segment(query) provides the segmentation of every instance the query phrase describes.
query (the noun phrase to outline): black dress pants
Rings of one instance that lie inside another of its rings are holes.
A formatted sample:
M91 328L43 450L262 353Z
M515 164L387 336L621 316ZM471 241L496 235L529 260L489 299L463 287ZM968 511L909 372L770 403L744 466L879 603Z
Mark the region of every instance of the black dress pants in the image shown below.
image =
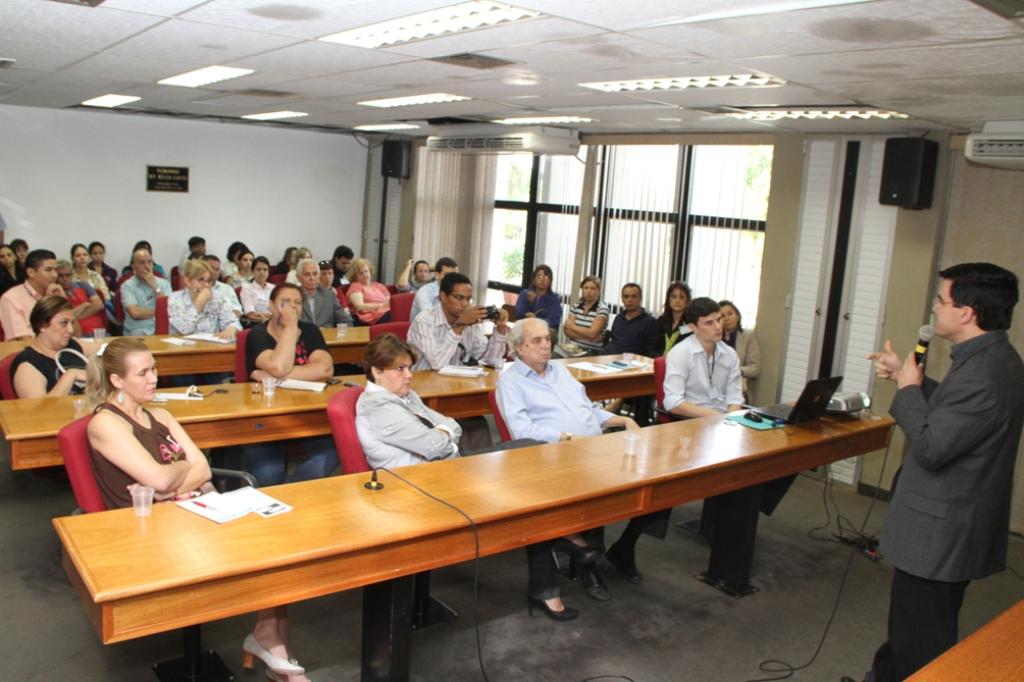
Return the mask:
M958 639L958 616L969 581L953 582L935 581L914 576L897 568L894 572L888 626L888 640L876 652L869 680L876 682L897 682L905 679L955 645Z

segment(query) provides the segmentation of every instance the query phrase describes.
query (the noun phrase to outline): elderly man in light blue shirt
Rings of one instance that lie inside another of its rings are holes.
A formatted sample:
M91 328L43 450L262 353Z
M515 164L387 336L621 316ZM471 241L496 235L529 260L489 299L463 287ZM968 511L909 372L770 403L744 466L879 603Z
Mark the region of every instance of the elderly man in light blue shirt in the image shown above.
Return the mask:
M448 272L458 272L458 265L452 258L442 257L436 263L434 268L435 274L435 280L417 289L410 312L409 322L413 322L419 313L432 309L440 303L440 282Z
M172 293L171 286L167 280L156 276L153 271L153 260L150 251L144 248L138 248L132 253L131 264L134 276L123 282L120 288L120 295L124 312L123 332L127 336L154 335L155 331L156 299L168 296Z
M552 363L550 332L546 322L539 318L526 318L515 323L509 338L517 359L502 375L496 387L499 408L513 438L532 438L546 442L565 441L580 437L600 435L605 428L619 426L632 430L640 428L632 418L611 413L593 405L581 383L573 377L561 363ZM604 555L628 581L639 584L643 579L635 564L635 544L642 532L664 538L670 509L632 519L621 537ZM610 599L607 588L593 566L578 565L575 573L591 598L601 601ZM590 546L603 546L603 528L595 528L583 534Z

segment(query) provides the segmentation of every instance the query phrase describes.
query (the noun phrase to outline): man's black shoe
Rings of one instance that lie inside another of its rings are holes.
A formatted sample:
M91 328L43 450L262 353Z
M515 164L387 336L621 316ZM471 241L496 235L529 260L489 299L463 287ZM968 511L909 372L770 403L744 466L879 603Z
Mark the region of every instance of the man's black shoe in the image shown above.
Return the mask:
M607 588L597 571L592 567L581 567L578 568L577 577L581 584L584 586L587 596L599 602L608 602L611 598Z
M637 568L635 564L635 559L625 557L616 550L616 546L613 545L605 554L606 559L614 566L622 577L629 582L638 585L642 583L643 577L641 573Z

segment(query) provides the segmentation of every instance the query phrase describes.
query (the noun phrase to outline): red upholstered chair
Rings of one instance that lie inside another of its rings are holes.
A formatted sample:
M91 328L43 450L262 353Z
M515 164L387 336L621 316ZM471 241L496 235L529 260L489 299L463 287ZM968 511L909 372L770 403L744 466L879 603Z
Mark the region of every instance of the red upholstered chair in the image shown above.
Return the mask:
M247 383L249 380L249 374L246 370L246 343L247 337L251 330L249 329L243 329L238 332L235 340L236 346L234 358L234 383Z
M173 266L171 270L170 277L170 281L172 288L172 290L176 291L182 289L181 282L180 266Z
M390 301L391 309L391 317L392 321L402 321L411 322L410 316L411 310L415 296L415 292L397 294L392 296Z
M356 403L364 388L360 387L350 387L336 394L328 401L326 410L342 472L348 474L371 471L360 443L355 423L356 411Z
M341 306L346 309L350 309L350 304L348 300L345 292L341 286L335 287L336 295Z
M168 297L163 296L156 299L155 318L155 333L158 335L167 335L171 332L169 330L168 307Z
M657 423L668 423L682 419L664 409L664 384L666 372L666 362L664 356L660 356L654 359L654 373L656 404L655 405L656 419Z
M12 400L18 398L13 385L13 378L11 374L11 367L14 359L19 354L16 352L6 355L0 362L0 397L4 400Z
M503 442L507 442L513 439L502 414L498 404L496 391L493 390L488 393L488 401L500 436Z
M399 337L402 341L406 341L410 324L408 321L398 322L392 322L375 324L369 327L369 335L371 341L385 334L390 333Z
M397 286L393 284L388 284L386 285L385 285L390 295L394 296L395 295L399 293L399 290Z
M285 282L288 274L276 273L272 274L268 277L268 281L272 284L276 285Z
M339 288L343 294L347 295L347 293L351 285L351 283L347 283L349 284L343 284L339 286Z
M77 505L83 511L87 513L107 510L100 493L90 459L87 436L87 427L93 415L87 415L72 422L58 431L58 442L63 458L65 467Z
M123 274L117 279L116 284L116 288L119 289L122 284L133 276L134 276L134 272L130 271L127 273Z
M123 324L125 317L121 295L119 289L115 289L112 293L113 301L115 309L115 316L119 323Z

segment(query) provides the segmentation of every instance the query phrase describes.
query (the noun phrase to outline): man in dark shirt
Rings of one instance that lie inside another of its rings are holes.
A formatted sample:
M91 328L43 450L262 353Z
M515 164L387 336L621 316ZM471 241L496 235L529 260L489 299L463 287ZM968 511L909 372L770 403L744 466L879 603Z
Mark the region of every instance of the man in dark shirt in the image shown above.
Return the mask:
M632 353L652 356L651 345L655 320L642 306L642 287L636 283L626 283L621 290L622 312L617 315L611 327L611 337L604 349L605 354Z
M940 272L941 282L932 307L936 335L952 342L952 364L942 383L926 378L912 350L902 362L889 341L883 351L871 354L879 378L896 380L899 388L889 409L910 444L894 483L880 548L894 567L887 642L876 652L869 679L879 682L905 679L958 642L958 614L969 582L1002 571L1006 565L1010 507L1015 465L1024 417L1024 364L1006 335L1018 297L1018 279L1012 272L988 263L957 264Z

